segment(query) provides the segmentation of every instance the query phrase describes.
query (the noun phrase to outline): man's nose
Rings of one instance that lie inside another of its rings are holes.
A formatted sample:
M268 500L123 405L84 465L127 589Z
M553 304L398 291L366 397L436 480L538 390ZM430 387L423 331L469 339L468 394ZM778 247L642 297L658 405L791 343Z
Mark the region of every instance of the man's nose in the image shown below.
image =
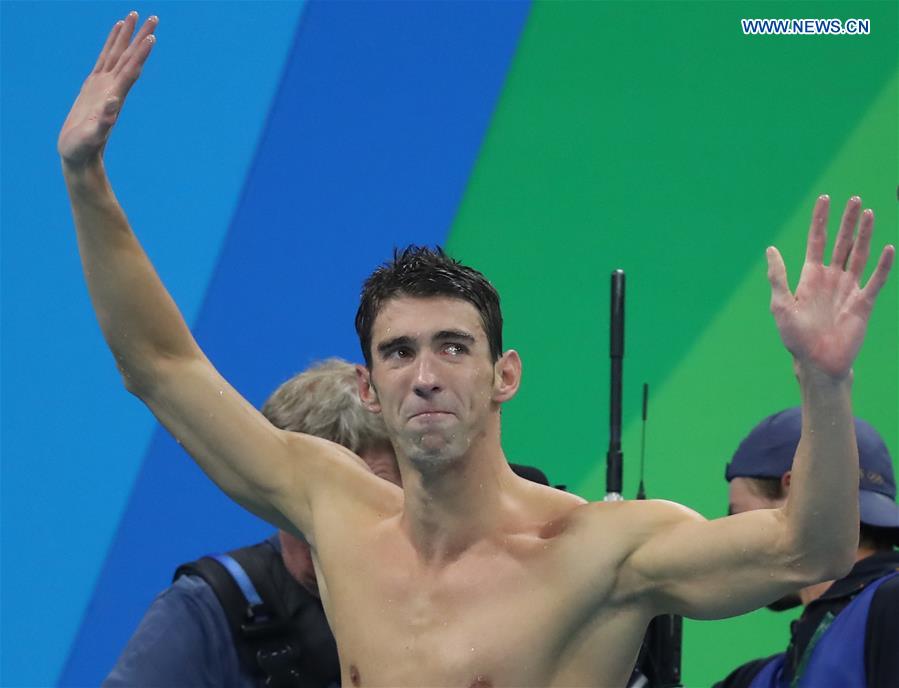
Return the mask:
M420 356L416 362L416 367L414 385L415 394L423 398L429 398L436 393L440 391L441 388L434 359L430 353L425 353Z

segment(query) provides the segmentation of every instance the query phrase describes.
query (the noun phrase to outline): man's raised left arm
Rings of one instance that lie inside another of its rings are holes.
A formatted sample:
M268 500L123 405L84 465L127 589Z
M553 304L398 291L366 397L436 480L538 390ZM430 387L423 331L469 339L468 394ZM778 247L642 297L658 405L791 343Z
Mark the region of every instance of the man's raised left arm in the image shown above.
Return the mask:
M858 537L858 458L851 402L852 365L860 348L874 302L889 273L896 248L885 246L866 286L859 285L868 258L873 227L873 211L861 211L861 199L853 196L846 205L829 266L823 263L830 198L820 196L813 213L804 266L795 293L789 290L784 262L774 246L767 250L772 312L784 345L792 353L802 401L802 434L795 457L788 501L782 509L759 510L710 521L683 507L667 502L640 503L636 544L621 569L621 584L627 593L641 595L650 614L677 613L696 618L722 618L755 609L799 587L844 576L854 563Z

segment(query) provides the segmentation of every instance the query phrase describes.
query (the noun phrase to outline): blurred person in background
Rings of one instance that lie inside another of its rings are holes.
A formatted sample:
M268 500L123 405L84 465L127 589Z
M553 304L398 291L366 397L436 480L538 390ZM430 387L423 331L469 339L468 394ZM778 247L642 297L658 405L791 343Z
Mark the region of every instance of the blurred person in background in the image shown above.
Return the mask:
M779 686L896 688L899 684L899 574L899 506L896 502L896 486L891 457L881 437L871 425L856 417L855 428L859 454L860 535L855 564L847 576L800 589L769 606L774 612L804 604L802 616L791 624L790 643L785 653L745 663L715 686L719 688L774 688ZM729 487L729 514L736 514L759 509L783 508L790 490L792 461L800 438L802 423L801 408L794 407L765 418L744 438L725 471Z

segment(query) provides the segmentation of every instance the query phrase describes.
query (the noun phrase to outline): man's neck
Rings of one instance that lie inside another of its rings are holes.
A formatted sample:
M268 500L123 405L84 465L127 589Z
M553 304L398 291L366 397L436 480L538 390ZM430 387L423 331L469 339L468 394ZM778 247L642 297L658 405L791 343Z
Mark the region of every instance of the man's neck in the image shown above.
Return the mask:
M404 503L402 526L424 562L436 565L451 561L475 544L500 530L508 510L509 492L516 480L498 442L475 445L464 455L448 461L446 467L424 473L410 464L403 477Z

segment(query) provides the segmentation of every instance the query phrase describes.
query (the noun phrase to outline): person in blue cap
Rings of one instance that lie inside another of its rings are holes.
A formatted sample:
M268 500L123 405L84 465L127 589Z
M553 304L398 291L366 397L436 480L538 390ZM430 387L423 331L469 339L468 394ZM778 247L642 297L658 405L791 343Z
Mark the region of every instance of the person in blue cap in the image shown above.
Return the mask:
M784 653L742 664L715 688L765 688L779 686L828 686L884 688L899 686L899 549L899 506L896 502L896 486L891 457L880 435L868 422L855 418L855 429L859 454L859 497L860 535L855 567L843 578L806 587L768 606L776 611L801 604L806 606L800 618L792 624L790 644ZM802 420L799 406L767 417L744 438L725 471L729 487L729 514L736 514L751 510L780 508L785 504L790 487L792 462L800 437Z

